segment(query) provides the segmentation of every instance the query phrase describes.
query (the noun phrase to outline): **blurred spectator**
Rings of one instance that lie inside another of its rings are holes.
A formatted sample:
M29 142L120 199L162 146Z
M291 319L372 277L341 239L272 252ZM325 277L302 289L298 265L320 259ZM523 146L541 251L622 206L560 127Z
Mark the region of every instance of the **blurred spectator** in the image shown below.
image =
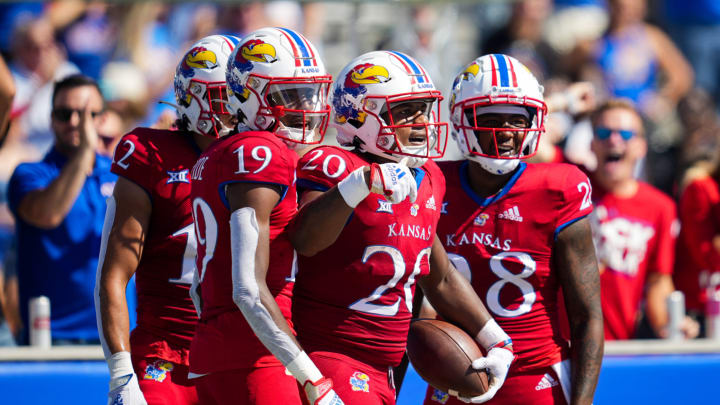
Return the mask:
M706 91L700 88L694 88L687 96L682 99L678 105L678 116L685 133L681 149L679 166L682 170L678 171L681 176L685 169L703 162L707 165L716 160L717 151L720 146L720 119L717 114L715 104L711 95ZM682 179L678 178L678 182Z
M674 289L672 278L676 237L678 230L675 205L671 198L648 184L636 180L632 175L636 162L644 156L647 148L642 119L639 113L629 101L613 99L603 104L592 114L592 123L595 135L591 146L597 157L597 169L592 175L594 211L592 215L593 231L601 276L601 290L606 340L636 338L636 327L641 315L640 307L644 293L645 301L645 316L655 335L666 338L668 317L666 298ZM698 325L686 317L682 330L689 338L698 334Z
M644 115L657 123L672 112L678 102L691 88L693 81L693 70L668 36L658 28L644 22L647 4L647 0L609 0L610 10L610 22L608 30L596 46L594 57L603 79L604 86L611 97L627 98L633 101Z
M18 302L18 290L17 275L15 271L15 253L12 244L14 240L12 231L4 226L0 225L0 346L16 346L15 336L20 328L20 324Z
M18 121L18 130L22 135L28 147L34 148L38 154L44 153L52 143L52 135L50 129L51 96L54 80L58 80L72 73L77 72L77 68L66 60L55 39L53 28L47 19L38 18L19 25L14 33L12 45L12 60L10 67L17 90L13 104L11 118Z
M51 324L54 343L99 343L95 318L93 292L105 209L105 200L112 192L116 176L110 173L110 159L96 153L98 140L97 127L103 108L103 100L97 83L84 75L73 75L57 83L53 89L52 102L52 127L55 139L54 145L41 162L19 164L11 177L8 191L10 208L16 219L17 251L17 267L20 295L19 304L23 323L26 327L22 341L27 340L28 300L41 294L49 297L51 304Z
M97 151L101 155L113 158L115 148L120 140L122 135L127 132L128 127L119 113L112 109L106 109L100 118L97 126L98 140Z
M665 12L665 20L668 26L668 30L688 59L695 71L695 84L704 89L713 96L716 106L720 101L720 1L714 0L664 0Z
M601 36L608 26L607 0L554 0L554 13L547 19L545 34L546 39L556 51L562 54L568 54L578 47L594 41Z
M27 21L41 16L44 12L45 4L41 2L4 2L0 4L0 51L3 57L8 57L10 54L11 42L13 34L19 24L23 24Z
M594 87L588 82L577 82L552 90L546 87L545 101L548 109L548 113L545 125L545 132L540 136L536 155L529 160L532 162L551 162L558 163L572 161L566 158L563 150L560 144L578 119L582 119L595 109L596 103Z
M12 293L8 294L13 287L17 285L15 277L9 271L5 264L5 257L10 249L10 244L13 238L13 234L8 222L4 218L0 218L0 346L5 346L14 345L14 339L11 332L12 328L8 324L7 319L12 317L16 305ZM15 92L14 82L11 74L1 55L0 57L0 147L2 147L9 123L9 119L12 102ZM5 182L0 180L0 187L2 187L2 191L0 191L0 206L5 206L4 188Z
M668 36L658 28L643 21L647 11L647 0L609 0L610 20L608 30L591 50L590 62L582 70L585 77L596 81L599 89L604 89L608 96L631 99L637 106L644 118L648 120L646 140L649 147L644 164L643 177L666 193L671 193L675 176L678 145L683 135L676 114L677 103L691 88L693 81L693 70Z
M9 123L11 109L14 96L15 96L16 90L13 78L2 56L0 56L0 147L1 147L6 136Z
M679 213L682 225L677 248L677 261L675 269L674 280L679 289L685 293L687 310L702 322L705 314L708 293L720 288L720 154L717 154L711 164L702 161L689 169L685 174L680 192ZM716 155L720 149L715 148Z
M103 2L89 2L80 16L63 30L61 37L70 61L76 65L86 75L98 80L103 66L109 61L114 51L117 40L117 24L110 14L109 5Z
M135 65L129 62L115 61L104 66L99 84L102 90L107 106L115 111L131 126L135 126L141 122L145 121L148 115L152 115L152 108L149 108L150 96L146 78L141 70Z
M527 66L540 82L544 82L548 79L563 73L561 55L546 42L543 36L545 24L552 11L552 0L521 0L513 4L511 14L506 24L483 41L478 54L503 53L514 57Z

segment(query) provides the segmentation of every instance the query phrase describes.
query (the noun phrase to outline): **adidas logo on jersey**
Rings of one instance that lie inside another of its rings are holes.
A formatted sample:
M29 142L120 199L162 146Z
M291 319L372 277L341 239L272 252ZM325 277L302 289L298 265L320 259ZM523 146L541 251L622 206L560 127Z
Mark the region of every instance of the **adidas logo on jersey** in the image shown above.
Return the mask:
M498 215L498 218L512 220L512 221L521 222L523 221L523 217L520 214L517 206L508 209Z
M427 209L436 210L436 206L434 196L431 196L427 201L425 205L425 206Z
M550 374L546 373L542 378L535 388L535 390L541 390L553 387L558 385L558 381L553 378Z

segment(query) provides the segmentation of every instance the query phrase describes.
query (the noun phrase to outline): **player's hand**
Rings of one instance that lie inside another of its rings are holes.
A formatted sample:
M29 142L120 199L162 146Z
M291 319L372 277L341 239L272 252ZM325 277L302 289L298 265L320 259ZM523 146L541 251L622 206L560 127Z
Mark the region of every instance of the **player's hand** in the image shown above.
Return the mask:
M138 382L137 375L133 373L111 379L110 386L108 405L148 405L140 389Z
M373 164L371 168L370 182L371 182L370 190L371 192L383 195L387 198L389 202L394 204L402 202L409 197L411 202L415 201L417 197L417 184L413 175L409 168L402 161L398 163Z
M476 404L483 403L493 398L504 382L511 364L515 357L512 351L505 347L495 347L490 349L486 357L479 358L473 361L472 367L477 370L481 370L486 369L489 377L489 385L488 389L484 394L470 398L458 396L458 399L466 403L471 403Z
M333 387L332 380L324 377L314 383L310 381L306 381L303 387L307 398L310 405L344 405L344 403L332 388Z

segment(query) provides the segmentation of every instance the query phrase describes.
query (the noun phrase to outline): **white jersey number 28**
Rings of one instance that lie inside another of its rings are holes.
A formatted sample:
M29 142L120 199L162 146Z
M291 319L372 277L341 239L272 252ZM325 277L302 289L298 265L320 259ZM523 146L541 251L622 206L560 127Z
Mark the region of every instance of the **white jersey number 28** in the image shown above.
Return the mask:
M491 257L489 263L490 270L500 279L489 287L486 296L485 303L489 309L496 315L502 317L516 317L528 313L531 309L536 299L536 294L533 285L526 280L536 271L536 263L532 257L528 254L523 252L501 252ZM522 303L517 307L513 309L506 308L500 302L500 294L503 288L512 288L511 285L519 289L522 295L523 299ZM468 261L463 256L452 253L448 253L449 258L457 270L470 281L472 281L472 272ZM516 274L510 271L504 266L503 261L511 257L515 262L519 262L524 266L520 273Z

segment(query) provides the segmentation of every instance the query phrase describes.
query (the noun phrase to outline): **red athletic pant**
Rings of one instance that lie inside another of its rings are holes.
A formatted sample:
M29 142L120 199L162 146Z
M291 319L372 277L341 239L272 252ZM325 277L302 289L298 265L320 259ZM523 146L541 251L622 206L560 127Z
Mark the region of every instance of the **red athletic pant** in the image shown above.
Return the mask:
M202 405L301 405L299 389L295 378L285 372L285 367L277 360L275 365L243 369L238 369L211 373L194 380L197 386L198 395Z
M485 404L492 405L566 405L567 401L563 391L563 385L569 390L570 375L569 370L569 359L561 363L531 371L509 375L503 385L493 398ZM462 401L428 385L424 405L465 405Z
M132 359L135 372L138 377L140 388L148 404L149 405L195 405L200 404L193 381L187 379L188 373L188 366L174 363L158 358L137 358L133 356Z
M316 351L309 354L310 357L325 377L332 379L334 390L346 405L394 405L396 401L396 394L392 379L392 375L388 368L376 367L337 353Z

